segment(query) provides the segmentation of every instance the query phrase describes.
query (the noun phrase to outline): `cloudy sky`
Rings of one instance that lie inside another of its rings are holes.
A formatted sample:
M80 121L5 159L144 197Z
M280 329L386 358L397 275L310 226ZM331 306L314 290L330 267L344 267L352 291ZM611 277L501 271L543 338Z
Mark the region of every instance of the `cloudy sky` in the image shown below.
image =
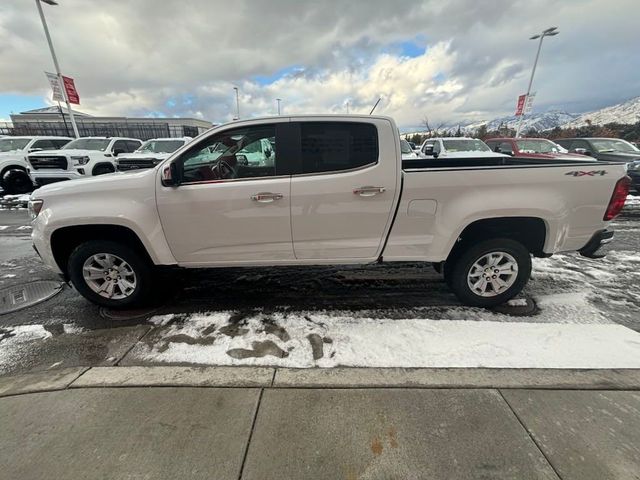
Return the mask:
M64 75L74 77L82 100L78 110L97 115L201 117L217 123L232 119L235 111L234 85L240 88L241 117L274 114L278 97L282 99L283 113L337 113L346 111L367 113L379 96L383 98L376 112L393 116L404 129L419 125L426 114L432 123L487 119L513 113L517 95L525 92L537 43L527 38L549 26L559 26L560 35L545 39L533 90L537 91L535 110L561 109L580 113L640 95L640 0L406 0L267 0L58 0L59 6L43 5ZM54 70L33 0L0 0L0 119L7 119L10 113L48 105L50 93L43 70Z

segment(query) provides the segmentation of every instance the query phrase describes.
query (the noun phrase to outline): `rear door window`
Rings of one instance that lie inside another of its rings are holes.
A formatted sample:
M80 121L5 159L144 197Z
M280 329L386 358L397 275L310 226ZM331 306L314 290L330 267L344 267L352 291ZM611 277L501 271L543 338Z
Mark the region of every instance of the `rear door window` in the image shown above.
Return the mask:
M499 150L495 150L503 153L508 154L512 154L513 152L512 145L508 142L502 142L499 146Z
M302 173L312 173L335 172L353 169L377 163L379 154L377 128L372 124L352 122L302 122L300 126Z

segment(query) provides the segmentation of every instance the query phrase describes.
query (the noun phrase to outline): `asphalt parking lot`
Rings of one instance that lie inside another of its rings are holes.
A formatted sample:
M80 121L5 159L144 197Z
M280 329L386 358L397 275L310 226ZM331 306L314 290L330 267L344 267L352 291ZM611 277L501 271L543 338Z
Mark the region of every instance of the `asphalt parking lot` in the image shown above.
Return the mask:
M168 286L149 309L114 313L89 304L67 284L45 302L0 316L0 463L7 478L70 478L82 471L95 478L206 478L235 479L494 478L589 480L638 479L640 416L640 300L640 198L632 198L614 224L617 234L604 260L591 260L568 254L534 261L533 278L517 304L490 311L461 306L430 265L404 264L360 267L264 268L187 271L166 278ZM0 210L0 292L14 291L38 281L57 281L32 251L25 209Z
M615 221L616 236L604 260L590 260L571 254L535 260L533 277L523 296L536 306L528 311L516 308L493 311L463 307L447 289L440 275L428 265L414 263L360 267L264 268L187 271L166 277L167 287L154 306L141 311L110 312L88 303L66 284L53 298L31 307L0 316L0 340L4 345L0 360L0 373L12 373L59 366L134 364L271 365L293 367L332 366L427 367L470 367L481 365L500 367L630 367L634 360L615 359L634 354L635 332L640 332L640 253L640 198L631 196L622 216ZM30 247L28 217L24 209L0 210L0 290L40 280L58 280L42 264ZM599 353L600 360L583 357L578 353L550 356L549 351L565 350L564 344L546 344L549 335L592 344L597 338L611 334L612 347ZM508 328L519 342L531 340L530 350L495 340ZM460 339L486 335L485 344ZM434 349L429 340L437 339L440 349ZM454 355L461 350L472 352L466 355ZM526 357L545 357L534 362Z

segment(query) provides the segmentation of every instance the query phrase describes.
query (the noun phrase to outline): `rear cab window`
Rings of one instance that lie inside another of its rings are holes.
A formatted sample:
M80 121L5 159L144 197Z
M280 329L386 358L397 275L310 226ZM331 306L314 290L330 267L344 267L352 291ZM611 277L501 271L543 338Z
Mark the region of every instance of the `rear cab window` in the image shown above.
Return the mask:
M378 137L377 129L374 124L353 122L300 122L301 151L302 174L337 172L354 169L376 164L379 156Z

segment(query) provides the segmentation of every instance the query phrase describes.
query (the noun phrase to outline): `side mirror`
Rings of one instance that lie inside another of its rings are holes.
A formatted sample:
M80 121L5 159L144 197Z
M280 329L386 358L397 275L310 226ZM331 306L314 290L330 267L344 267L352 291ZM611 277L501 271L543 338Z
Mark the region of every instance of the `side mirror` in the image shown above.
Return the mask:
M583 148L575 148L574 150L573 148L573 153L575 153L583 155L588 155L590 156L591 154L587 149Z
M244 166L248 166L249 163L247 158L246 155L242 154L237 154L236 157L237 163L240 165Z
M172 162L163 168L162 175L162 186L170 186L177 187L180 183L180 173L176 162Z
M120 148L113 150L113 155L117 157L120 154L125 153L125 150Z
M434 155L434 153L433 146L426 146L424 150L424 154L429 156Z

